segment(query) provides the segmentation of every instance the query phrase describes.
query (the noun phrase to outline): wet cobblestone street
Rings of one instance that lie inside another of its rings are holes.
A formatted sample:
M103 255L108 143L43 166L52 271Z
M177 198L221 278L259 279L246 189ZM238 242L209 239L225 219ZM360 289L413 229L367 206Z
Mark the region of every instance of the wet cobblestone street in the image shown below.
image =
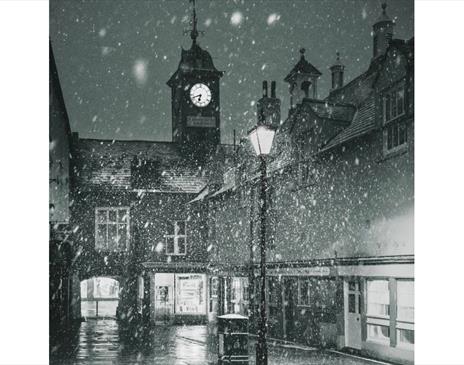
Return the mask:
M149 346L141 347L142 339L133 336L129 338L120 329L116 320L106 319L104 320L91 320L82 323L73 343L69 345L69 352L65 354L54 354L51 364L59 365L108 364L128 364L185 365L217 364L217 346L216 337L208 326L157 326L152 329L148 339ZM269 365L364 365L373 364L374 362L330 352L311 349L277 346L270 344L269 349ZM254 365L254 343L250 340L250 365Z

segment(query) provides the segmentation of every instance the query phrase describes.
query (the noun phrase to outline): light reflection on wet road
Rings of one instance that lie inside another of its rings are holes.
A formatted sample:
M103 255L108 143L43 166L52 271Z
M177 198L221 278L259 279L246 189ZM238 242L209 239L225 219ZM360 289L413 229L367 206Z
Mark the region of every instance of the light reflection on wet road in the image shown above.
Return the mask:
M150 348L142 348L136 345L142 340L132 337L130 342L124 339L124 333L119 330L118 324L115 320L107 319L104 320L90 320L81 324L77 343L74 346L74 354L68 359L54 360L50 364L59 365L110 364L133 365L138 364L143 365L147 364L160 365L208 365L217 363L217 349L216 336L208 336L208 326L155 326L149 336ZM367 360L363 360L315 350L311 351L279 347L269 346L269 365L372 365L373 363ZM250 344L250 355L254 354L254 346ZM253 356L251 356L250 365L254 364Z

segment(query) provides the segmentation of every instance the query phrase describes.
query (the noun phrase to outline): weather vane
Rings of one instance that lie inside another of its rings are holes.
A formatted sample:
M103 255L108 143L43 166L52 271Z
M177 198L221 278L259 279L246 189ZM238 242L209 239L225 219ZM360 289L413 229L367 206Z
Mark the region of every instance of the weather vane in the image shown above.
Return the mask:
M204 31L199 31L197 28L196 4L196 0L189 0L189 3L193 3L192 12L192 19L190 23L192 27L192 29L186 30L184 30L184 34L186 34L190 33L190 36L193 42L193 44L196 44L196 40L199 35L204 35Z

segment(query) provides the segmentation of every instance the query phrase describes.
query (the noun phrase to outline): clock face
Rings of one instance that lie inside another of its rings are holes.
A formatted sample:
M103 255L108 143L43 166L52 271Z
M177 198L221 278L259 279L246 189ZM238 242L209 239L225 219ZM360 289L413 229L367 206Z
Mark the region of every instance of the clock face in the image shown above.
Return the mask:
M207 85L200 83L196 83L190 90L190 97L194 105L195 105L199 107L204 107L208 105L210 103L211 99L211 91Z

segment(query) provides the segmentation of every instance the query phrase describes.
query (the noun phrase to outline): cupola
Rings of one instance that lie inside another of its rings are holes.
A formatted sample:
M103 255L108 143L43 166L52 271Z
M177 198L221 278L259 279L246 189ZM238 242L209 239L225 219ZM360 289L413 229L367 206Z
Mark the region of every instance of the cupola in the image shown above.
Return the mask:
M310 98L317 99L317 80L323 74L304 58L305 50L303 47L300 51L300 59L290 72L284 79L289 84L290 100L291 108L294 108L296 105L301 103L304 98Z

